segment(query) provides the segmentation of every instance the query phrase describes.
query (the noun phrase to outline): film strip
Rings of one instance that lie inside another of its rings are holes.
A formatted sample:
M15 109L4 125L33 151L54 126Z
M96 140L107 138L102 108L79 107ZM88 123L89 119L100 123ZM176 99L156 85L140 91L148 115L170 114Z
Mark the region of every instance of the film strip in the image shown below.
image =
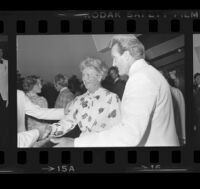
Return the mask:
M65 174L88 173L122 173L145 172L199 172L200 168L200 144L198 138L199 134L198 126L195 121L198 117L194 118L194 112L195 102L193 82L194 74L198 73L200 52L198 42L200 38L200 11L196 10L168 11L138 11L134 10L120 11L105 11L30 11L0 12L0 33L1 45L4 52L4 59L8 59L8 77L9 105L5 106L1 123L2 134L1 136L2 146L0 149L0 173L61 173ZM19 88L18 82L21 76L15 73L18 69L25 78L28 75L37 75L49 80L64 69L68 69L67 74L70 76L74 74L81 77L79 69L79 64L82 58L89 56L103 58L111 68L112 62L110 52L107 52L108 39L118 34L127 35L133 34L143 43L146 49L147 56L147 60L160 71L170 71L171 75L176 71L183 80L180 90L183 88L185 103L185 124L186 142L182 145L163 146L158 142L157 146L135 145L129 145L121 147L113 145L106 147L67 147L57 148L45 146L41 148L18 148L18 135L19 131L18 108L17 91ZM63 62L66 62L65 50L70 61L63 68ZM50 62L43 65L41 62ZM75 62L79 59L79 63Z

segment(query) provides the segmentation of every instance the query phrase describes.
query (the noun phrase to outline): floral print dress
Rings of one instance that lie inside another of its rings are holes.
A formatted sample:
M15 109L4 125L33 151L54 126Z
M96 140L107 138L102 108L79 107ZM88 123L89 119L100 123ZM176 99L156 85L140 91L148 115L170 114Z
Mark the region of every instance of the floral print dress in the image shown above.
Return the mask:
M65 118L58 122L51 125L52 129L51 136L59 137L65 134L74 128L77 124L82 132L81 135L84 135L93 132L100 132L108 129L114 126L119 122L120 118L120 101L119 97L115 94L101 87L93 93L89 93L88 91L82 95L77 97L67 106L68 110Z

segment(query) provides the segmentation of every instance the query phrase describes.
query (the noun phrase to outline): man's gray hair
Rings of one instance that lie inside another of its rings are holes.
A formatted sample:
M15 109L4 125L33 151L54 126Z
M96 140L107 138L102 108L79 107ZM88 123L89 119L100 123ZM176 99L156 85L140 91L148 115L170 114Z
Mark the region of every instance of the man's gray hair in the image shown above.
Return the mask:
M110 42L109 47L110 48L111 48L116 44L118 44L120 54L122 54L126 51L129 51L132 57L133 56L135 60L143 58L145 58L145 50L144 46L135 35L131 34L122 34L120 35L114 35Z

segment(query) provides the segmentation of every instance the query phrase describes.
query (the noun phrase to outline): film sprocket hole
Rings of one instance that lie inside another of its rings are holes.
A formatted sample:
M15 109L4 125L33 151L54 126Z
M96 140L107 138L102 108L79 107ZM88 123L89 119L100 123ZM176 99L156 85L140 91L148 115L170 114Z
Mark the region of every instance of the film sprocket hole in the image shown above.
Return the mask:
M0 109L1 128L0 135L0 173L6 173L5 167L15 166L9 172L20 173L22 165L25 173L91 173L176 172L199 171L198 165L200 161L199 149L200 143L199 99L200 73L200 35L199 30L200 10L179 10L175 11L147 10L105 10L75 11L67 10L65 11L25 11L0 11Z

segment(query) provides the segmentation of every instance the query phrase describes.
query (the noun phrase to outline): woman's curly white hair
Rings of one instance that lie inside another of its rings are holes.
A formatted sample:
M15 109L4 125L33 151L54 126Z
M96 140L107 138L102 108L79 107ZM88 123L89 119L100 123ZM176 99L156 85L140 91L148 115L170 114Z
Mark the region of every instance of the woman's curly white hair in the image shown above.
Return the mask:
M81 72L86 68L90 67L96 70L97 72L98 73L99 73L102 79L102 80L106 77L108 69L105 63L103 62L99 59L95 58L88 57L82 61L80 65L80 68Z

